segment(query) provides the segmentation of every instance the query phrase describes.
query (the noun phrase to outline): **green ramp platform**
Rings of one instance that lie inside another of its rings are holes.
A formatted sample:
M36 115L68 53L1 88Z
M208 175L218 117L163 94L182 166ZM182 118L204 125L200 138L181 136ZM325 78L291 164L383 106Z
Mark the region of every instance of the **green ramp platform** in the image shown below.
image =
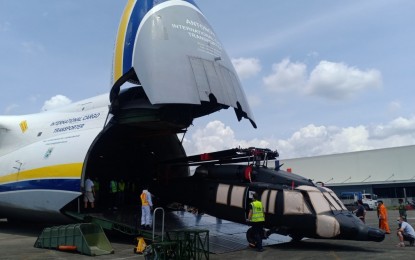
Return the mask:
M61 226L57 226L45 228L35 242L34 247L39 248L56 249L61 250L76 251L82 254L94 256L109 254L115 253L101 226L91 223L80 223L78 224L67 225Z

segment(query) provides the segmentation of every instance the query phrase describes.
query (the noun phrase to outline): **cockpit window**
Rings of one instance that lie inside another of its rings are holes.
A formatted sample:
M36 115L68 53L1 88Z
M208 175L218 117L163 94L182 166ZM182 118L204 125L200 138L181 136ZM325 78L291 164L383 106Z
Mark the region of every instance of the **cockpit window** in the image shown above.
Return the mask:
M341 201L334 192L330 189L326 187L322 187L319 189L323 189L321 190L326 191L325 193L327 197L327 199L331 201L329 198L333 199L336 203L331 202L335 205L336 209L340 206L340 210L347 210L347 209Z
M330 205L333 210L342 210L341 206L337 203L337 201L330 195L331 194L327 192L323 192L323 196L330 202Z
M317 214L324 212L332 211L330 205L328 201L325 197L321 191L308 191L309 196L312 204Z
M306 191L308 194L311 202L317 214L324 212L335 210L343 210L341 209L347 210L334 193L331 189L324 187L319 187L307 186L303 185L296 188L299 190Z
M347 209L344 205L339 199L336 194L332 191L328 192L328 193L330 196L331 197L334 199L341 208L343 210L347 210Z

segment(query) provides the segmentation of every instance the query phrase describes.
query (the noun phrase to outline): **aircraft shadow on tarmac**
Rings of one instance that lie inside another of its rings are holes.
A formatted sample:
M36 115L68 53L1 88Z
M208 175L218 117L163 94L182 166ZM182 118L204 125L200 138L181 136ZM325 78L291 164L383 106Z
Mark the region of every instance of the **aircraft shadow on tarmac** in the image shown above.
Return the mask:
M342 252L340 251L349 252L375 252L377 251L370 248L366 248L360 245L345 245L350 241L344 241L343 240L344 244L333 244L332 241L327 241L323 240L319 241L313 240L306 240L308 239L302 241L271 245L269 247L276 249L281 249L287 251L291 250L292 251L299 251L297 250L306 251L331 251Z
M17 222L19 221L14 222L0 221L0 229L2 233L7 233L11 234L37 237L43 229L52 225L53 224L37 223L33 223Z

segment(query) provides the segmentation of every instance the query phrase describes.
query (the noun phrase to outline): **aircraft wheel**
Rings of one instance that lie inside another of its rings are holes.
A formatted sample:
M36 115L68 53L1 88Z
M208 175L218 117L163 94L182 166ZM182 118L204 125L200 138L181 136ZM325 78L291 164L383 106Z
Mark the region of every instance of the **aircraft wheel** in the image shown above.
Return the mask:
M253 228L251 227L247 230L246 234L246 238L249 244L251 244L255 245L255 237L254 235Z

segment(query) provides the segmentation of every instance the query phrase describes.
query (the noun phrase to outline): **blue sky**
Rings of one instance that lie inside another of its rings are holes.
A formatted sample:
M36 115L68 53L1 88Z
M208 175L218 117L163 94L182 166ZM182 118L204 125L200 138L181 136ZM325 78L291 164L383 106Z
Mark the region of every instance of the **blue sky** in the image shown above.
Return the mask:
M237 147L257 146L279 150L282 159L415 144L415 87L415 35L413 27L415 23L415 2L410 0L348 0L281 1L273 0L252 1L236 0L195 0L211 24L235 65L250 103L258 128L254 129L246 119L239 122L231 109L196 120L185 138L185 147L189 154ZM42 110L109 92L113 48L118 25L126 0L51 1L0 0L0 114L5 115L36 113Z

